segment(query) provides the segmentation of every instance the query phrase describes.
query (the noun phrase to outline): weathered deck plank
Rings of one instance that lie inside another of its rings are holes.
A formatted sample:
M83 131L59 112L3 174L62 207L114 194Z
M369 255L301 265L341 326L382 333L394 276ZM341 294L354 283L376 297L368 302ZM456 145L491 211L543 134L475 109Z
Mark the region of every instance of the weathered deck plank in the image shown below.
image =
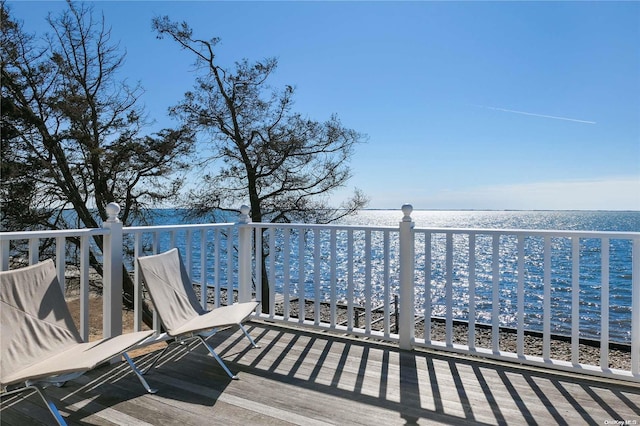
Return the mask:
M199 425L203 424L256 425L447 424L568 424L572 423L603 424L607 421L619 420L640 423L640 387L611 380L593 380L577 376L424 351L401 351L390 345L324 333L312 333L255 322L250 324L250 332L262 347L252 350L239 331L225 330L211 339L219 353L240 379L236 381L228 378L214 360L199 346L190 353L176 348L147 378L151 385L160 389L156 395L147 395L125 364L105 366L60 389L54 388L48 390L71 425ZM33 395L16 404L11 398L3 403L0 419L6 425L50 424L52 420L42 402ZM150 354L136 359L143 366L149 363Z

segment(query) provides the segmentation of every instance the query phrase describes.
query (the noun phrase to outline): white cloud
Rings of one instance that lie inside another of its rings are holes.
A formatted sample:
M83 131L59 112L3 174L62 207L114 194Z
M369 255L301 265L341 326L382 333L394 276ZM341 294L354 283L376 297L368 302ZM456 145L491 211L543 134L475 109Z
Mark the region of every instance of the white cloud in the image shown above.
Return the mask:
M614 177L598 179L499 185L473 188L465 190L443 190L427 196L422 199L420 205L414 200L414 207L427 208L458 209L503 209L526 210L640 210L640 177L627 177Z

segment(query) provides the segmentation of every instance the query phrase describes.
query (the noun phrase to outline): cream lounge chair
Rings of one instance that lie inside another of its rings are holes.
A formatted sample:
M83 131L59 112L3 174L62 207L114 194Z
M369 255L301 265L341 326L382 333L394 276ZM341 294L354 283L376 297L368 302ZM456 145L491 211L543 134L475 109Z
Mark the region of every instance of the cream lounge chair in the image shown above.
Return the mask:
M258 302L244 302L216 308L210 311L205 310L199 302L178 250L174 248L164 253L143 257L137 259L142 277L157 312L169 336L174 337L172 341L145 372L151 369L173 343L184 344L189 340L196 339L204 345L225 371L233 380L238 378L231 372L219 356L205 339L216 333L218 328L237 325L244 333L254 347L258 347L242 324L258 306Z
M154 331L145 331L121 335L90 342L83 342L66 304L53 261L49 260L24 268L0 272L0 341L1 345L0 360L0 381L3 397L31 390L36 390L59 425L67 425L53 401L44 392L44 387L54 384L59 386L118 356L123 356L148 392L155 393L146 382L126 351L151 335Z

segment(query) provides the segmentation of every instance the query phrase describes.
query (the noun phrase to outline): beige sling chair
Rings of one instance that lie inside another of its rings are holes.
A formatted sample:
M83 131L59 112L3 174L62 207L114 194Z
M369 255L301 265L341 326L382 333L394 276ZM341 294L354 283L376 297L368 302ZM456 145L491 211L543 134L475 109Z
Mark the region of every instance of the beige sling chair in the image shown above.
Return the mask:
M149 371L164 354L172 344L184 344L191 340L195 339L202 343L231 379L238 379L231 372L219 356L205 339L216 333L218 328L237 325L244 333L254 348L258 347L242 324L258 306L258 302L247 302L218 307L210 311L205 310L199 302L178 250L174 248L161 254L137 258L142 277L154 306L167 333L173 340L158 356L145 372Z
M66 304L53 261L49 260L19 269L0 272L0 332L1 336L0 381L2 388L2 397L35 389L59 425L67 425L54 403L44 392L45 387L51 384L59 386L118 356L123 356L148 392L155 393L146 382L126 351L151 335L153 331L136 332L90 342L83 342Z

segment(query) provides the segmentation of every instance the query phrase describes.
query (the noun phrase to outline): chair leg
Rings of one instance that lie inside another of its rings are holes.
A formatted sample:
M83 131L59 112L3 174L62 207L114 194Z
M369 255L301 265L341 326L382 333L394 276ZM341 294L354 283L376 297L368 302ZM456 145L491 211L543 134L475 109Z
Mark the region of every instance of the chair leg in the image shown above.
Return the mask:
M160 354L156 356L151 365L142 371L141 372L142 375L144 375L150 371L157 363L167 351L170 347L175 341L170 343L162 350Z
M167 345L160 353L160 354L156 356L150 366L141 371L141 375L146 375L159 361L170 348L173 345L177 344L184 345L188 353L191 349L188 342L197 338L195 337L191 337L189 338L180 340L174 339L170 342Z
M3 398L9 395L22 393L32 389L36 391L47 407L49 411L55 419L57 424L61 426L67 426L66 422L60 413L55 404L51 399L47 397L41 385L30 382L26 382L26 386L16 389L10 391L2 392L1 394Z
M242 330L245 335L249 340L253 348L259 348L261 347L257 345L250 335L246 329L243 325L244 324L239 324L240 329Z
M238 380L238 377L232 373L231 372L223 361L219 356L213 349L205 340L202 336L198 335L197 337L201 342L208 350L224 370L230 378L234 380Z
M123 353L123 356L144 387L147 391L147 392L151 394L155 394L158 390L154 388L151 388L143 376L143 374L137 367L133 361L127 353Z
M59 411L53 401L45 395L44 391L40 385L34 384L30 386L35 389L47 406L50 412L56 420L57 423L61 426L66 426L67 424L61 415Z

